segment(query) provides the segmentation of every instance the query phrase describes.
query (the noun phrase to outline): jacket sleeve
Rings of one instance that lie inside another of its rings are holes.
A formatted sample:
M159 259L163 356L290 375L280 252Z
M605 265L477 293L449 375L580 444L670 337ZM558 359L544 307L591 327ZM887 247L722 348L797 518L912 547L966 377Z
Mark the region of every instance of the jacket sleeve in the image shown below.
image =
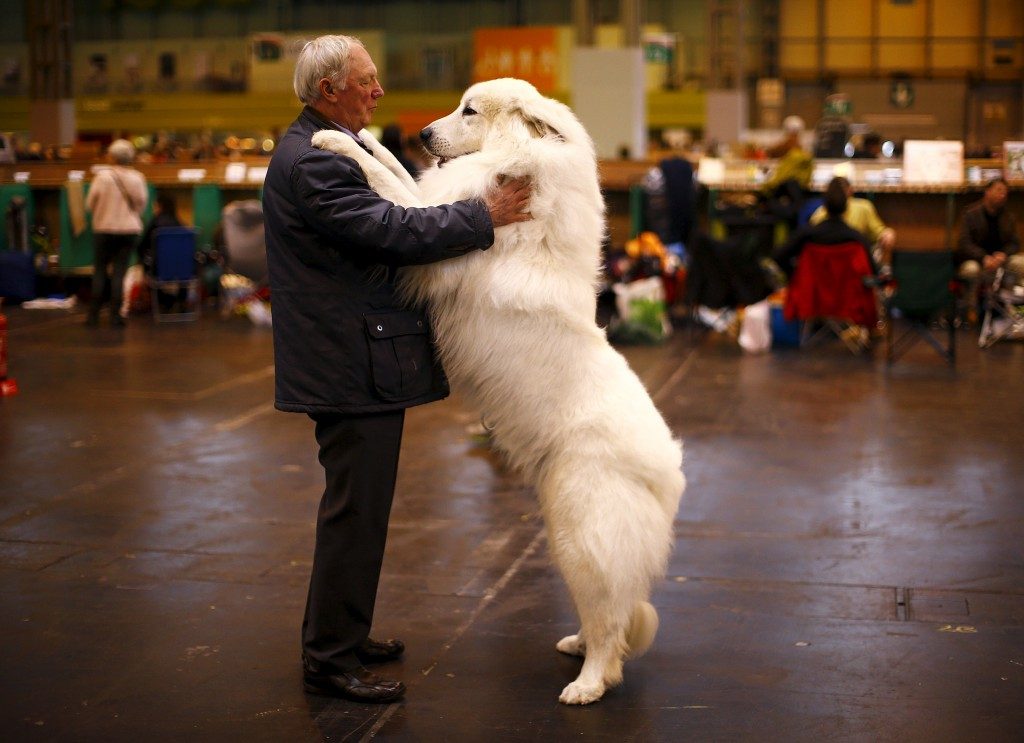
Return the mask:
M145 209L149 199L149 195L146 180L142 174L136 172L136 177L132 178L130 187L131 203L132 210L137 214L141 216Z
M864 206L866 217L866 226L867 228L866 235L872 243L877 242L886 228L886 226L879 216L875 207L870 201L865 201Z
M971 207L964 214L961 225L961 229L956 252L956 262L960 264L968 260L983 261L985 254L984 249L978 244L976 235L975 218L979 211L976 207Z
M313 229L348 250L358 250L365 260L392 266L425 264L457 256L476 249L485 249L493 243L494 235L489 213L482 201L472 200L436 207L406 208L385 199L372 190L361 169L353 159L316 149L301 154L292 167L291 184L297 207Z

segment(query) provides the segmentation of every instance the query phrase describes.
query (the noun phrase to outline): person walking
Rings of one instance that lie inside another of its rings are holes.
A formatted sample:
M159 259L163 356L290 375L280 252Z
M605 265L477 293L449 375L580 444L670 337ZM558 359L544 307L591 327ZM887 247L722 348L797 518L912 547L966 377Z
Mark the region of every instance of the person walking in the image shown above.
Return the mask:
M121 314L124 277L135 244L143 230L142 215L148 203L148 188L144 175L130 166L135 159L135 148L128 140L118 139L110 144L106 155L110 165L99 170L91 183L86 200L86 210L92 213L92 227L94 239L94 251L91 299L86 322L90 326L98 325L100 311L109 296L110 308L110 322L112 326L125 326L125 321Z

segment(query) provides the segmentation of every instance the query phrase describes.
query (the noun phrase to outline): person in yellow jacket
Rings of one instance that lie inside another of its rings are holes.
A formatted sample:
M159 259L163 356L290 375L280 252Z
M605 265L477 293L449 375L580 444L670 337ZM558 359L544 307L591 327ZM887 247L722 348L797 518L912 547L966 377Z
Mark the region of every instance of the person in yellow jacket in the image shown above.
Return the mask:
M879 267L888 267L891 263L891 251L896 239L896 232L891 228L886 226L879 216L872 202L867 199L855 197L852 186L847 178L838 175L832 182L840 184L847 193L847 206L841 220L852 228L865 235L869 242L873 246L872 255ZM827 216L824 206L820 206L812 214L809 221L812 225L822 222Z
M784 139L766 152L769 157L777 159L771 175L761 188L759 196L764 201L769 212L788 225L790 229L795 229L800 208L805 198L813 172L813 155L802 145L802 137L805 127L804 120L797 116L789 116L783 121Z

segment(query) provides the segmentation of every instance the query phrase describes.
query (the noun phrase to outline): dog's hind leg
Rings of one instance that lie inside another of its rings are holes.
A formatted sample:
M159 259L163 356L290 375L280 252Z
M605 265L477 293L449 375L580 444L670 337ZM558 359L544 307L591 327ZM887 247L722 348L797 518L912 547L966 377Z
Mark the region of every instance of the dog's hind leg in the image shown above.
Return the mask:
M560 701L566 704L588 704L601 698L607 688L621 684L623 659L626 652L626 622L610 610L610 596L606 586L597 585L605 582L599 578L585 587L577 585L572 588L581 615L582 629L575 642L563 642L585 658L580 674L575 680L564 688L560 696ZM586 635L585 643L581 642L581 635Z
M657 612L651 604L645 601L641 601L636 605L626 638L628 649L627 659L631 660L642 656L649 648L653 641L656 634L659 622ZM581 628L577 634L569 635L561 639L556 645L557 650L565 654L580 657L586 657L586 642Z
M571 461L560 461L552 465L547 478L538 487L548 532L550 552L568 587L581 622L580 632L557 643L558 650L585 657L580 676L563 690L559 700L568 704L587 704L600 698L606 689L622 682L623 661L630 649L640 653L650 645L657 627L656 614L647 602L651 581L662 569L670 542L666 537L669 527L664 509L634 481L606 467L598 456L574 456Z
M581 628L577 634L567 636L561 639L555 646L558 651L572 656L585 657L586 653L586 642Z

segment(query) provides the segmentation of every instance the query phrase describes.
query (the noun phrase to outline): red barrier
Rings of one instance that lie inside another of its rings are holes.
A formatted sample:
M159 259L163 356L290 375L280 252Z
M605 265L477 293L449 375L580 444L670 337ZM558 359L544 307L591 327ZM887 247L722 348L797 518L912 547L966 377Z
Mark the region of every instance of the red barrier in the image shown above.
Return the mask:
M17 393L18 389L16 381L8 378L8 325L6 316L2 311L2 300L0 300L0 397L10 396Z

